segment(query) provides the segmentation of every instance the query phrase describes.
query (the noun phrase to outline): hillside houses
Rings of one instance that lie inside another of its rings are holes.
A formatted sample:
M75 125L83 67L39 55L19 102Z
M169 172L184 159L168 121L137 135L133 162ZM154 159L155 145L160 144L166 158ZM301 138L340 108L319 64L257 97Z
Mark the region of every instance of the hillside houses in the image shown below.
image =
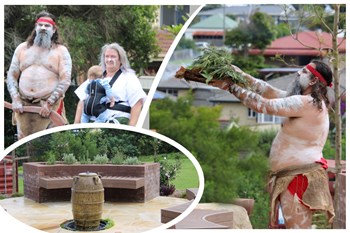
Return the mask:
M296 10L292 5L287 5L279 4L281 5L271 4L243 4L241 5L236 5L226 6L210 10L202 11L196 16L203 20L213 15L224 13L226 15L230 15L234 16L235 20L238 22L246 20L251 15L257 12L262 12L267 14L271 16L274 20L276 25L286 20L286 14L289 15L288 21L292 23L296 21L296 17L295 17L290 14Z
M294 64L297 66L303 66L307 64L310 60L318 58L324 58L332 49L332 36L330 33L318 31L304 31L294 34L279 38L273 41L266 49L262 51L258 49L250 49L249 52L250 55L255 55L262 54L265 58L266 64L274 65L281 67L286 67L285 63L276 61L271 59L277 55L283 56L284 59L287 63ZM346 39L343 37L338 37L339 50L339 54L344 57L346 50Z
M207 42L214 46L224 46L224 36L225 30L232 30L238 26L238 22L230 18L222 13L216 13L218 14L211 15L200 21L192 25L186 30L185 35L186 39L192 39L198 42Z
M290 35L276 39L264 50L248 49L248 55L263 55L265 59L266 68L258 70L261 77L271 85L283 90L286 90L288 86L296 77L296 72L312 60L316 58L332 65L328 55L332 47L332 34L317 30L313 31L304 29L296 34ZM171 96L175 98L183 96L191 90L193 95L193 104L196 106L214 106L218 105L222 106L222 112L219 120L223 126L230 125L233 120L237 120L239 125L262 128L271 127L279 127L283 119L280 117L257 113L246 107L234 96L228 92L204 84L175 79L174 76L176 70L180 68L180 62L176 62L167 65L172 72L165 72L162 79L159 84L157 90L160 97ZM288 23L292 24L299 18L295 16L297 11L292 5L257 5L240 5L228 6L200 12L197 16L197 20L185 32L186 38L191 38L196 41L200 41L211 42L212 45L221 46L220 41L224 39L226 26L230 25L235 28L241 20L247 20L248 16L258 11L266 13L274 19L276 24L283 23L286 19L286 13L288 16ZM339 62L340 88L340 93L345 97L346 87L346 68L345 64L346 44L345 38L339 36L338 40L340 57ZM284 59L284 62L274 59L277 54ZM183 59L187 63L193 59L195 59L189 56ZM231 50L234 55L235 50Z

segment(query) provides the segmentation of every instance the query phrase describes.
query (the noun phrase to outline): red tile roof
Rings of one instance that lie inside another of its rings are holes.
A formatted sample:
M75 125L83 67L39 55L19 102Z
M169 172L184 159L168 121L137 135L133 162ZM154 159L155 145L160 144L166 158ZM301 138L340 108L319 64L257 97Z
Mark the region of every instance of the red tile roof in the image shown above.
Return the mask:
M296 56L300 55L309 56L323 56L328 50L332 48L332 34L324 32L308 31L304 31L297 34L287 36L279 38L273 41L263 52L264 55L269 56L278 54L283 55L287 55ZM346 40L342 38L338 38L339 49L339 53L345 53L346 49ZM257 49L253 49L248 52L255 55L261 53L261 50Z
M192 36L223 36L224 34L224 32L222 31L196 31L192 33Z
M167 31L163 30L158 30L156 37L157 39L157 44L161 49L161 51L158 56L163 58L168 51L174 39L175 38L173 34Z

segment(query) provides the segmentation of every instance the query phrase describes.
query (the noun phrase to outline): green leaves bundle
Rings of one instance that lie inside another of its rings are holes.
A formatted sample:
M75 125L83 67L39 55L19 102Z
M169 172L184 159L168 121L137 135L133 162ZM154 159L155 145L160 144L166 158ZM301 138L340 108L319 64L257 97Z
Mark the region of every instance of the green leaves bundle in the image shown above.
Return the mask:
M182 67L180 69L175 76L178 78L183 78L194 81L201 81L207 84L211 84L214 80L231 80L229 81L245 87L246 81L239 73L235 72L231 65L235 59L233 57L227 50L215 47L210 47L203 50L203 54L194 60L192 65L186 69ZM197 76L194 78L192 77Z

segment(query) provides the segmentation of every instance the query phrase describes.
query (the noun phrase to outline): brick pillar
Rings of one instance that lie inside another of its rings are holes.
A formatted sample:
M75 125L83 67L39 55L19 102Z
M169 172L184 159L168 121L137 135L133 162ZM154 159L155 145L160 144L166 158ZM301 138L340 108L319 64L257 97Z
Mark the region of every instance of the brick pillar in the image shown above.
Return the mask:
M39 181L39 167L35 166L31 166L27 163L24 163L23 166L24 186L24 196L37 202L40 202Z
M159 196L160 188L160 164L158 163L154 163L146 166L145 167L145 201L148 201L154 198Z

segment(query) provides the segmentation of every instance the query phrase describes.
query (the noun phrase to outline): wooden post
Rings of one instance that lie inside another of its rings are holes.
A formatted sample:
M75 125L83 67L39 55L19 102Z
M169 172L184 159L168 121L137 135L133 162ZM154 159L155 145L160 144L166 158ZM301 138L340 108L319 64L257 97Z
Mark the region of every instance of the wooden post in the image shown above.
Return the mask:
M17 163L15 151L14 149L12 152L12 194L15 194L17 191L17 177L18 179L17 174Z
M332 39L333 55L333 70L334 80L335 102L335 128L336 126L335 143L336 150L335 159L335 165L336 175L335 188L334 201L335 217L333 227L335 229L339 228L339 223L338 225L339 220L338 218L340 214L339 211L340 196L339 188L340 190L339 183L339 175L341 172L341 167L340 160L341 162L342 143L341 145L342 137L342 125L340 107L341 97L340 93L339 72L338 40L337 36L338 32L340 4L334 4L334 8L335 12L334 14L333 31Z

